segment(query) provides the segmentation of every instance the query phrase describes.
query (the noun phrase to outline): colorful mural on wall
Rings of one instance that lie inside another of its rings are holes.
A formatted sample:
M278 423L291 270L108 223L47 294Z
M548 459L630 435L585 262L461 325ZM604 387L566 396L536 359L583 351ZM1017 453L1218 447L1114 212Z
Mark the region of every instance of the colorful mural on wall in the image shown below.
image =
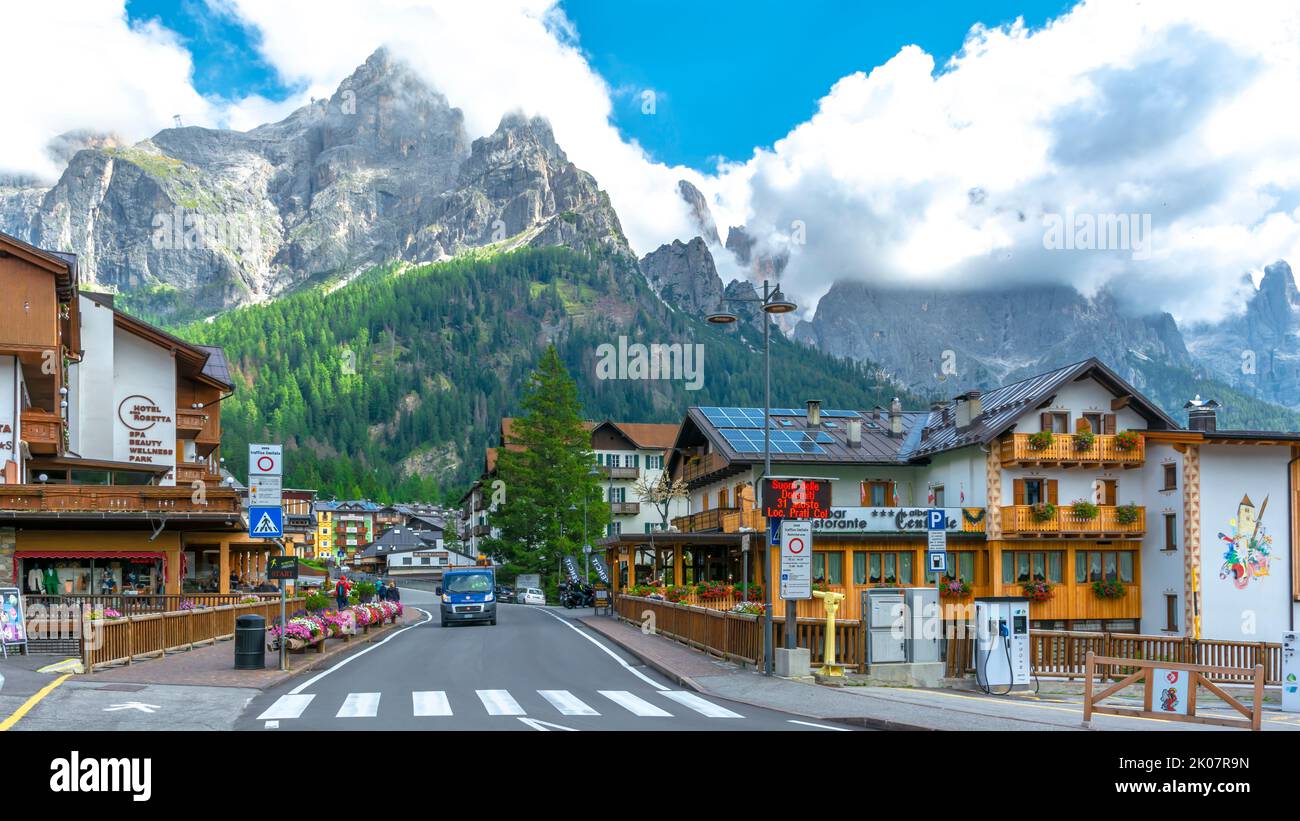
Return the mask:
M1220 579L1230 579L1237 589L1245 589L1252 579L1268 576L1272 539L1261 522L1269 501L1267 495L1258 510L1246 494L1239 505L1236 518L1228 523L1233 529L1231 536L1219 531L1218 536L1227 545L1220 573Z

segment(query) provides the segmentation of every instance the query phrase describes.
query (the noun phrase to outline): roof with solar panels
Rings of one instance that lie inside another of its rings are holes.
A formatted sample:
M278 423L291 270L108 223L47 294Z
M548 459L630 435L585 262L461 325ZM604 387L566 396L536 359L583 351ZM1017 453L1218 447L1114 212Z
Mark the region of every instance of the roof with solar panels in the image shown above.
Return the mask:
M1099 360L1091 358L983 393L980 412L964 427L958 427L953 410L956 400L923 412L894 409L899 419L899 430L891 433L891 410L879 407L869 410L819 409L819 424L810 424L810 408L771 408L769 424L772 457L783 463L902 464L922 462L935 453L990 441L1011 429L1022 414L1048 400L1067 382L1094 378L1146 419L1151 429L1179 429L1177 423ZM730 462L761 462L764 458L763 409L757 408L704 406L690 408L669 461L670 470L684 449L708 443ZM861 422L860 443L849 442L849 422ZM969 391L956 399L980 397L980 391Z
M808 408L771 408L769 431L771 454L782 462L894 464L906 460L905 453L914 446L929 412L899 412L900 432L891 436L890 411L883 408L861 411L842 409L820 409L820 424L810 425ZM761 461L764 457L763 410L758 407L690 407L678 441L678 447L691 447L692 428L713 443L714 450L734 462ZM861 424L860 443L849 443L850 422Z

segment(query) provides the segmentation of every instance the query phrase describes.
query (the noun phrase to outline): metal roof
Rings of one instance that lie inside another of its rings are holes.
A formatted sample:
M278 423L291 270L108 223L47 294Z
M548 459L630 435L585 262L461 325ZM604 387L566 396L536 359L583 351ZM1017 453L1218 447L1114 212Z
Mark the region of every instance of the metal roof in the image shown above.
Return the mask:
M789 408L773 408L770 417L771 454L774 459L783 462L870 464L890 464L899 462L903 448L913 430L928 417L924 412L902 412L902 435L889 436L890 422L888 411L822 410L820 426L808 427L806 411ZM690 407L687 419L707 436L714 446L714 450L733 462L760 462L764 460L763 447L762 409L731 407ZM848 444L848 423L852 418L862 422L861 443L855 446Z
M1046 401L1068 382L1090 376L1107 387L1118 396L1131 396L1131 407L1157 429L1180 429L1176 422L1099 360L1091 358L998 388L981 395L981 413L966 427L959 431L955 421L954 402L945 403L942 409L931 411L920 441L910 456L914 458L972 444L983 444L1004 433L1027 411Z
M1129 406L1146 419L1150 428L1179 430L1179 425L1099 360L1091 358L995 389L981 396L981 412L969 425L959 430L955 421L955 399L931 411L901 411L902 436L890 436L890 412L882 407L869 410L821 410L821 425L809 428L806 410L786 407L771 408L769 419L772 458L781 462L825 464L904 464L923 460L932 454L976 444L984 444L1006 432L1027 411L1048 400L1067 382L1092 377L1118 396L1130 396ZM683 430L694 425L729 463L763 462L763 409L736 407L690 407ZM862 421L861 445L849 446L847 424L853 418Z

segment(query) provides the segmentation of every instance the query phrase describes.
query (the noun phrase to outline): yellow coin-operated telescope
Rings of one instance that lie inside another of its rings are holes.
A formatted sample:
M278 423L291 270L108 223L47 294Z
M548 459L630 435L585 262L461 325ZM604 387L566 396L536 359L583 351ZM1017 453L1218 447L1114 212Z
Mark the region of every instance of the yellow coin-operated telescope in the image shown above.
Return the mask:
M825 633L824 661L821 674L831 676L844 676L844 665L836 663L835 646L835 615L845 597L845 593L813 590L812 595L823 600L827 620Z

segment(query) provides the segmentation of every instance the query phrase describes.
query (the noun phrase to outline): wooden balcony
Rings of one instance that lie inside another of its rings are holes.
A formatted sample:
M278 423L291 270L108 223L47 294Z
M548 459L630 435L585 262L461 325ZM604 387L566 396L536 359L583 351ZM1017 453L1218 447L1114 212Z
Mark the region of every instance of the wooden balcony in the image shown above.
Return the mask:
M606 465L599 465L600 470L607 478L614 479L635 479L639 478L640 472L640 467L625 466L613 467Z
M1003 506L999 511L1003 534L1008 537L1031 538L1077 537L1094 538L1139 538L1145 534L1145 507L1137 507L1137 519L1129 524L1120 521L1119 506L1099 506L1098 515L1090 520L1075 516L1070 505L1059 506L1053 516L1045 521L1039 521L1035 515L1035 507L1027 505Z
M206 504L194 501L191 487L71 485L0 485L0 511L49 512L111 512L240 513L239 496L231 489L212 487L205 492Z
M63 420L57 414L32 408L28 408L21 413L21 438L28 443L30 450L33 454L57 454L63 450Z
M178 410L176 414L176 427L178 434L192 434L196 435L202 432L208 423L208 414L194 410Z
M1030 442L1031 434L1016 433L1004 438L999 442L1002 467L1043 467L1132 468L1141 466L1145 459L1145 447L1143 439L1139 436L1137 445L1127 450L1119 448L1117 435L1095 435L1092 445L1087 448L1078 447L1072 434L1054 434L1051 443L1040 449L1034 448Z
M735 508L716 508L686 516L674 518L671 523L679 532L690 533L718 532L723 533L738 533L743 528L749 528L758 531L764 531L766 527L765 520L757 510L742 510Z
M638 515L640 512L640 502L612 502L610 505L611 513L615 515Z
M175 477L176 483L187 485L195 481L201 481L210 486L219 485L221 481L221 476L210 471L208 463L204 462L181 462L176 465Z
M711 453L689 457L684 468L682 478L688 485L723 470L728 467L729 462L719 454Z

